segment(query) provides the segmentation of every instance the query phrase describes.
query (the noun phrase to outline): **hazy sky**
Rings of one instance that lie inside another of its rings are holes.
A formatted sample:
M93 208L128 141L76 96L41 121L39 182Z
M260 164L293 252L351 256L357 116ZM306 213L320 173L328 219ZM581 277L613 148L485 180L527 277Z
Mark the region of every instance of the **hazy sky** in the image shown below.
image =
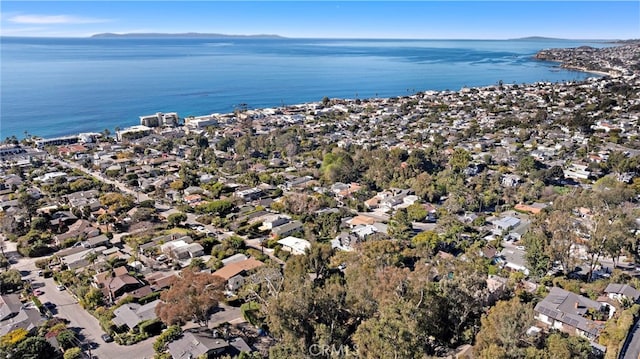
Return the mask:
M0 36L37 36L82 37L104 32L164 32L168 33L199 32L234 34L276 34L289 37L360 38L483 39L504 39L531 36L540 36L579 39L621 39L640 38L640 1L460 1L420 1L398 2L374 1L256 1L195 1L191 2L157 1L9 1L1 0L0 5Z

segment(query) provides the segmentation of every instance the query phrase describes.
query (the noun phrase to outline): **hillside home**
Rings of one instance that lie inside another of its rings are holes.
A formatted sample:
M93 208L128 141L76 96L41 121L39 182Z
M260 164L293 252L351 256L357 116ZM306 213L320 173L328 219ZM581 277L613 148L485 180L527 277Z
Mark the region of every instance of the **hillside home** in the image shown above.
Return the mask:
M552 287L548 295L534 307L535 319L547 328L560 330L569 334L582 336L592 341L596 340L604 327L604 321L600 320L595 320L594 316L602 315L602 319L606 320L610 318L607 307L600 303L583 296L567 291L558 287Z
M633 287L626 284L622 284L610 283L605 289L604 291L610 299L616 300L620 302L627 300L633 303L636 303L640 297L640 292Z
M278 240L278 244L282 245L282 249L290 252L295 255L304 255L311 246L310 242L304 239L291 236L289 236L282 239Z

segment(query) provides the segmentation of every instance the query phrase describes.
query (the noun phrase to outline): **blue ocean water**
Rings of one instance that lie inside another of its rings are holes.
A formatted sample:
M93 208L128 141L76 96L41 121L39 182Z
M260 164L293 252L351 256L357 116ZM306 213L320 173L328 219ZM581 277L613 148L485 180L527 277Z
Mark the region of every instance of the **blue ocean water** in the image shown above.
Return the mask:
M549 40L330 40L326 39L170 38L139 39L121 38L0 38L0 59L0 139L14 135L21 139L26 133L46 137L123 127L138 124L138 116L161 112L178 112L181 117L229 112L242 102L252 109L319 101L325 96L332 98L360 98L401 96L427 90L458 90L464 86L487 86L498 82L511 83L580 80L592 75L559 69L556 64L534 60L532 56L541 49L555 47L571 47L588 45L601 48L604 44L581 41Z

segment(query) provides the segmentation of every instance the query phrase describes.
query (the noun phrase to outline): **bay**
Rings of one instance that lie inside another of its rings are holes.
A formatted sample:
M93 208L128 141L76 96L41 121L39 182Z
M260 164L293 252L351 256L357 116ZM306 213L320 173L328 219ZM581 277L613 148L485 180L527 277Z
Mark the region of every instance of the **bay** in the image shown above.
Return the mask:
M231 112L240 104L247 104L250 109L319 101L325 96L332 98L362 98L402 96L428 90L458 90L463 87L492 85L498 82L513 83L551 82L581 80L594 75L560 69L553 63L538 61L532 57L539 50L553 47L608 46L598 42L541 39L533 40L409 40L198 38L20 38L4 37L0 39L0 139L11 136L22 138L27 134L49 137L130 126L138 123L138 116L162 112L177 112L182 117Z

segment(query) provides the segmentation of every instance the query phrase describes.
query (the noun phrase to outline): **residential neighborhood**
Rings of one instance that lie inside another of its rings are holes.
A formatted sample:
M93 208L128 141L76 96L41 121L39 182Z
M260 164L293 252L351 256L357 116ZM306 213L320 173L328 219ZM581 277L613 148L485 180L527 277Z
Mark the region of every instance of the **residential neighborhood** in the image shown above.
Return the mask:
M640 340L632 331L640 312L640 72L638 43L598 49L544 50L537 58L604 73L583 82L506 84L389 98L324 99L320 102L263 109L240 109L232 113L180 118L177 112L140 116L140 123L129 128L46 139L32 137L5 140L0 149L0 354L20 353L23 338L42 338L60 354L74 348L85 357L115 358L130 349L146 358L303 357L319 343L367 358L404 348L396 357L523 358L564 347L561 358L590 357L622 358L629 344ZM517 329L498 327L502 322L519 322ZM512 341L498 335L503 330L514 330Z

